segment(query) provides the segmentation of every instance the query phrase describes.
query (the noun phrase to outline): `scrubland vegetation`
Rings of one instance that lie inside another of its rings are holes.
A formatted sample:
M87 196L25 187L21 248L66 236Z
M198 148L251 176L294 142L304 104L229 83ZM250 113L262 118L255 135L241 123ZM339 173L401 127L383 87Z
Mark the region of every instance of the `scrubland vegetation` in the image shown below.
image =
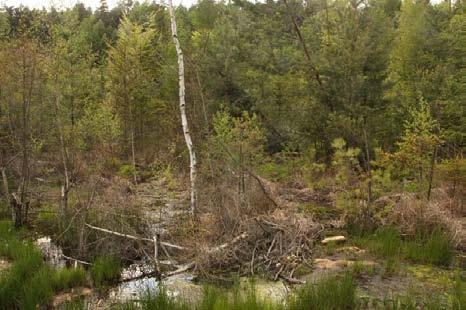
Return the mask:
M466 135L466 20L463 1L372 0L244 1L219 2L202 0L188 8L150 2L121 2L110 10L105 1L94 11L81 4L65 9L36 10L22 6L0 8L0 163L1 181L0 220L0 309L91 309L100 307L114 309L465 309L466 183L465 139ZM110 293L124 283L152 277L163 284L126 300L113 300ZM172 291L169 281L181 273L194 277L192 299ZM34 241L49 236L63 265L53 265L48 252ZM255 279L271 282L286 290L281 300L275 291L264 298ZM245 277L253 282L245 289L241 284ZM134 265L142 268L136 273L127 272ZM203 285L202 295L193 291Z

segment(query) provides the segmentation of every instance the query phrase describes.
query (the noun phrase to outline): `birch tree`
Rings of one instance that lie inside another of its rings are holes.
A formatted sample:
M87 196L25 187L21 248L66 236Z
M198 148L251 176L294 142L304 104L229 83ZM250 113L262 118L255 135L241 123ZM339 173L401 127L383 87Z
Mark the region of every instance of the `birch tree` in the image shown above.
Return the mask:
M172 2L172 0L168 0L168 5L171 23L172 35L177 54L178 66L179 92L179 103L184 136L189 153L190 161L190 189L191 193L190 210L193 216L196 210L196 163L196 157L191 136L189 129L186 113L185 90L184 65L183 54L178 37L176 20Z

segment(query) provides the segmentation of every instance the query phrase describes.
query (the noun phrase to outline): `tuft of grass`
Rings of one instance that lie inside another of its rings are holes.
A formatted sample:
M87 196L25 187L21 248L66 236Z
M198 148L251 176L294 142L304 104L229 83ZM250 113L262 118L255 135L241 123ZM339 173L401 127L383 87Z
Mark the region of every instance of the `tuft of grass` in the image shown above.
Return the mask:
M0 255L6 257L12 261L11 267L5 272L0 275L0 309L10 310L11 309L36 309L41 306L47 305L50 301L54 292L65 288L69 288L79 283L80 284L84 278L84 273L82 270L78 271L70 271L66 270L54 271L44 263L42 256L38 249L30 242L22 241L19 237L19 232L14 229L12 223L7 221L2 221L0 224Z
M336 309L353 309L357 306L356 291L356 286L351 274L347 273L343 278L331 277L323 280L315 285L309 284L302 289L290 300L288 309L291 310Z
M416 241L406 242L405 248L406 258L416 262L428 263L439 266L449 266L454 256L454 253L452 244L441 230L435 229L427 238L423 240L420 238Z
M154 293L148 290L138 301L130 301L118 306L117 309L122 310L134 310L138 309L153 310L187 310L192 309L185 304L180 301L174 299L169 296L164 288L161 286L157 293Z
M452 309L457 310L466 309L466 283L463 278L462 278L460 273L456 273L455 275L455 279L453 288L453 292L451 300L452 304Z
M148 292L137 302L129 302L122 305L117 309L126 310L140 309L153 310L186 310L190 309L199 310L280 310L285 309L283 305L279 305L261 300L255 293L254 286L252 285L244 291L240 290L238 287L234 287L232 291L228 291L223 289L209 286L205 286L203 297L197 304L188 304L170 297L162 287L156 294Z
M46 305L51 299L54 292L50 280L52 272L48 266L43 265L31 278L26 281L28 282L23 282L23 293L21 297L20 308L23 309L36 309L38 305Z
M60 309L65 310L86 310L87 308L83 299L79 298L77 298L70 301L66 302L62 305L61 304Z
M116 282L120 278L121 268L121 262L117 259L113 257L106 256L102 256L97 258L94 262L91 268L91 275L94 282L95 286L100 287L106 286Z
M65 268L57 271L53 274L51 281L52 281L52 285L55 291L60 291L68 289L75 287L84 285L86 281L86 276L85 272L82 268L70 269Z
M423 233L409 239L402 239L398 232L393 228L389 227L380 229L371 235L360 236L355 238L355 243L359 246L366 248L374 254L387 259L389 265L395 265L397 261L405 259L418 263L425 263L440 266L448 266L452 261L454 256L454 252L452 244L443 232L439 229L435 229L429 234Z

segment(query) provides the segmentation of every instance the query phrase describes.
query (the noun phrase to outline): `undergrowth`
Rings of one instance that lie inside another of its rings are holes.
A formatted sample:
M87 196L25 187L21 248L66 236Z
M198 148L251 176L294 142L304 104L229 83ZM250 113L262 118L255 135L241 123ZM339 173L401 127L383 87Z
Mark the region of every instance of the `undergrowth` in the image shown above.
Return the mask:
M348 274L341 278L337 277L330 277L315 284L308 284L301 289L285 303L281 304L277 303L273 303L262 299L255 293L254 283L244 291L237 287L229 291L223 289L211 287L205 287L202 299L198 302L194 304L189 304L171 298L164 289L160 290L157 294L146 293L138 302L131 302L118 306L118 309L127 310L137 309L158 310L183 310L187 309L200 310L301 310L324 309L332 309L339 310L356 308L356 286L351 275Z
M31 242L21 240L18 233L14 228L10 221L0 221L0 256L12 261L10 268L5 272L0 275L0 309L10 310L11 309L35 309L39 306L47 305L55 292L70 288L77 285L83 285L85 280L85 275L83 271L79 269L75 270L66 270L66 269L55 271L45 264L39 251Z
M357 245L367 249L374 254L387 260L387 264L401 260L408 260L417 263L425 263L440 266L449 266L453 260L454 254L454 250L450 241L440 229L436 229L429 233L419 233L414 236L402 238L398 232L393 228L390 227L377 230L374 234L364 235L354 237L354 241Z
M107 256L103 256L97 258L93 263L91 270L91 275L93 280L96 287L103 287L115 283L119 279L121 271L121 262L117 259L113 257Z

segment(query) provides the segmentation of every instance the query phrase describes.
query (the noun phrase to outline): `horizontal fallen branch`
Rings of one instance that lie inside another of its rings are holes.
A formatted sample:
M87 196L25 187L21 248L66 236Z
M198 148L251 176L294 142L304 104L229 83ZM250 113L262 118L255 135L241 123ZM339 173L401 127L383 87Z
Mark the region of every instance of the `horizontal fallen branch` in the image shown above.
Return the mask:
M62 257L67 260L71 260L85 265L92 265L91 263L84 261L74 258L67 256L63 254L61 254Z
M215 253L224 249L248 237L248 233L244 232L234 238L230 241L222 244L213 248L208 249L207 252L210 254Z
M306 282L306 281L294 278L281 275L279 277L291 284L305 284Z
M90 228L99 231L118 236L130 239L135 240L145 241L153 243L154 241L155 240L147 238L134 236L127 234L121 233L98 227L94 226L91 225L86 223L85 225ZM165 242L160 241L159 243L167 247L176 248L174 249L182 250L186 250L186 248L181 246Z
M177 266L176 265L177 269L173 271L165 273L162 273L161 277L162 279L182 273L187 271L195 266L195 262L191 262L186 264ZM132 278L128 278L118 281L121 283L128 282L139 279L150 277L157 275L158 271L150 271L152 272L147 272Z

